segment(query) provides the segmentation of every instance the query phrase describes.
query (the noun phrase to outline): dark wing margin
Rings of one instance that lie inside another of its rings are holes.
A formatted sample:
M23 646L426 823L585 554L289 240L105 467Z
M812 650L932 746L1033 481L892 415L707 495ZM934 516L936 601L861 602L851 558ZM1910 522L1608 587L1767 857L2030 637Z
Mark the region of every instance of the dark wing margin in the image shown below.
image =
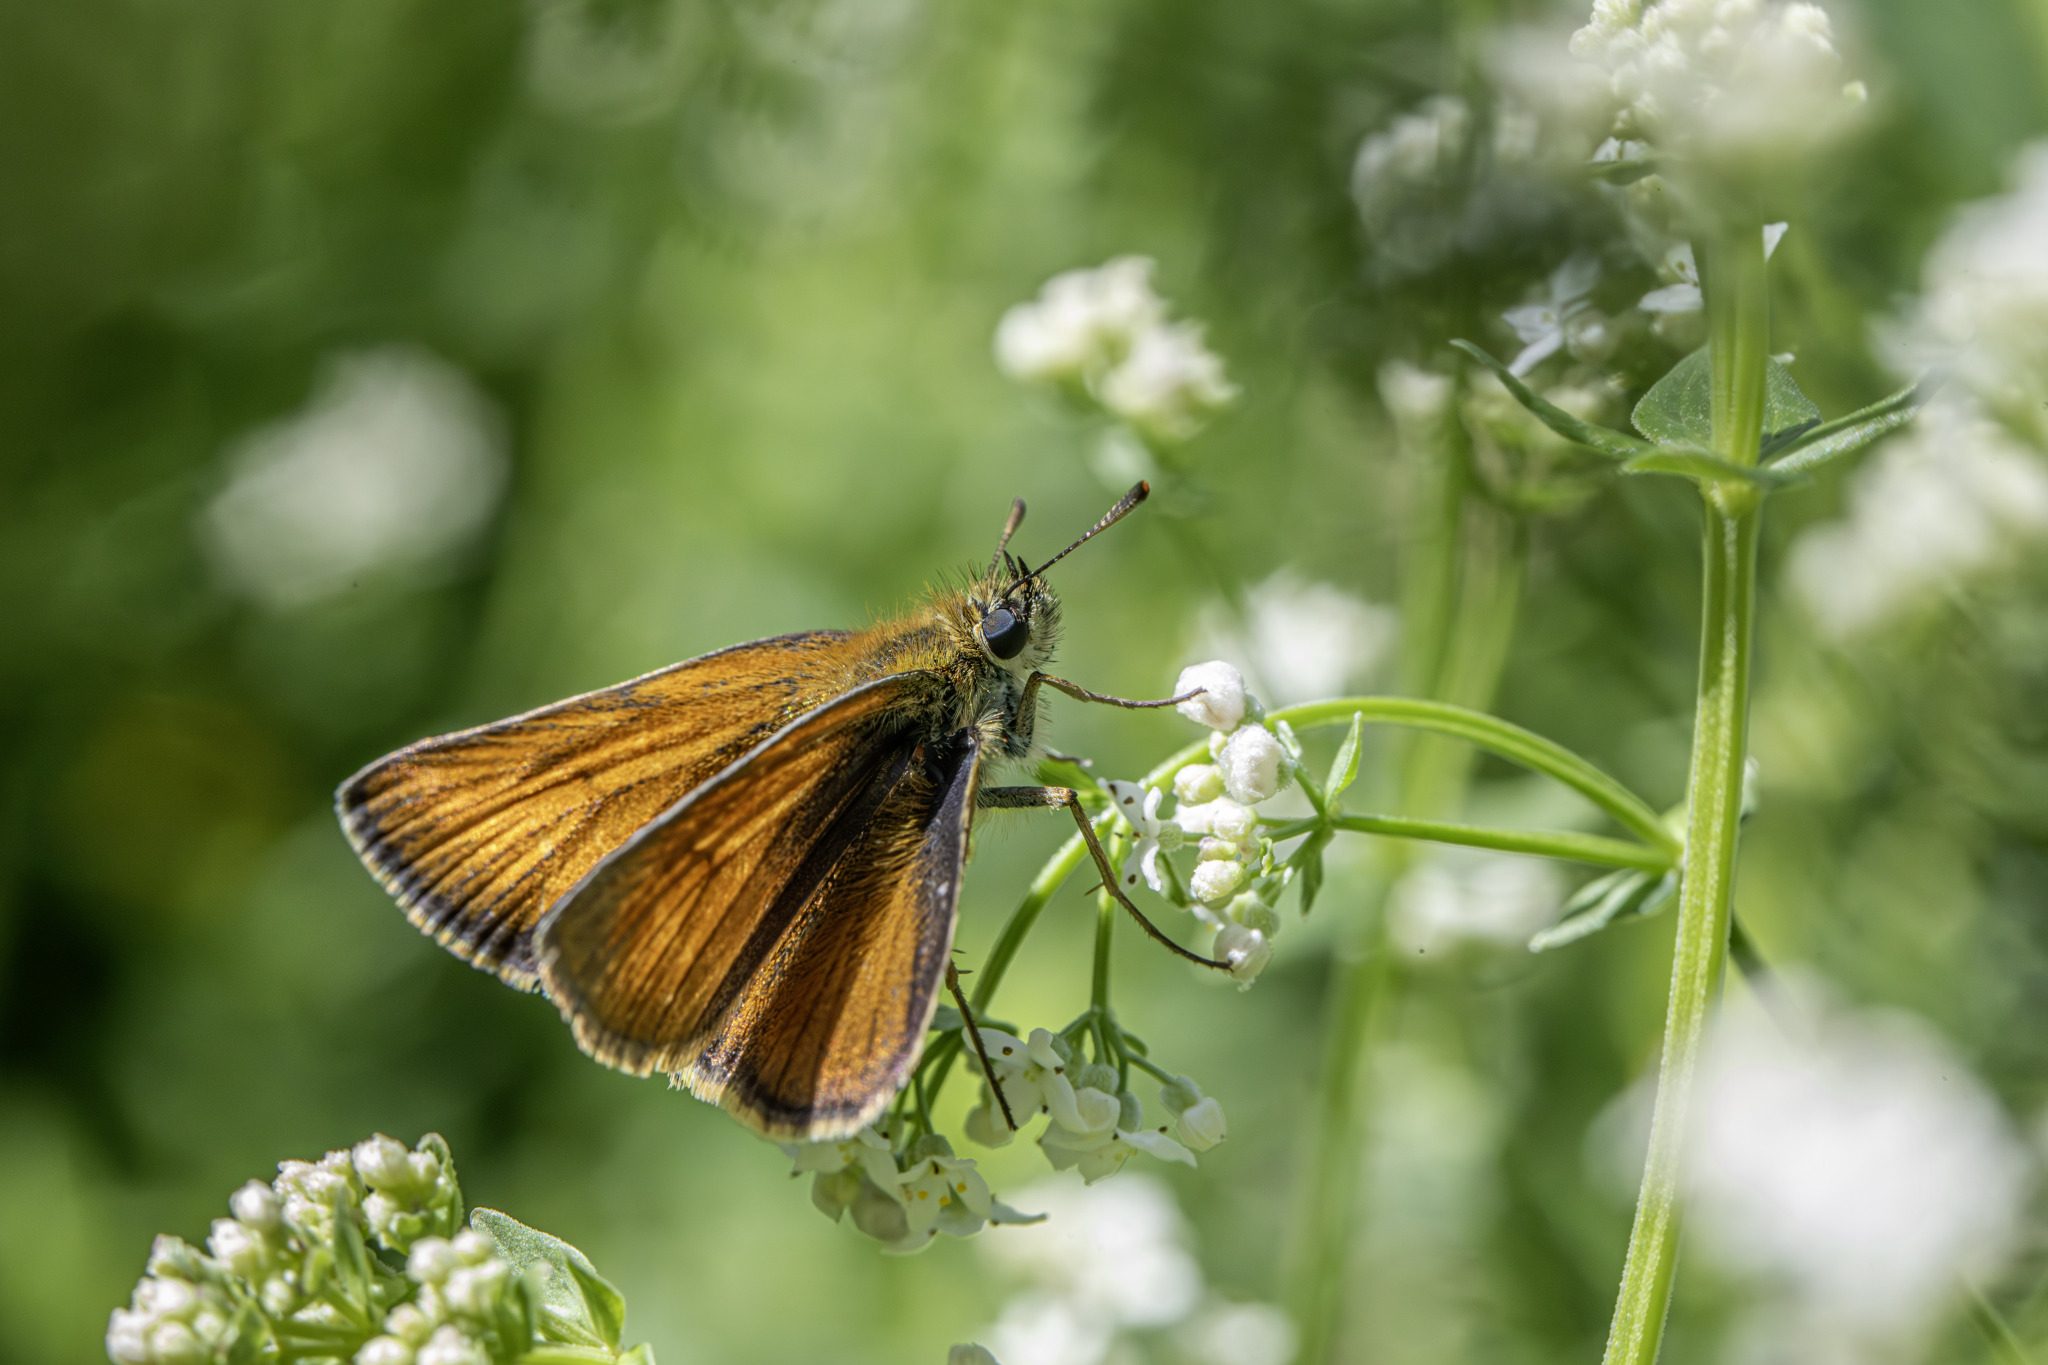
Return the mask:
M774 1138L826 1140L848 1136L874 1119L900 1088L921 1052L951 949L982 753L971 728L923 751L746 983L735 1007L681 1076L695 1095L720 1104L759 1132Z
M828 697L849 633L821 630L742 644L499 722L416 743L371 764L343 783L336 795L337 815L356 853L419 928L458 956L524 990L537 984L531 932L548 907L644 825Z
M534 934L540 980L586 1052L605 1064L636 1074L684 1071L744 996L762 964L776 956L791 926L916 776L917 727L909 722L943 683L927 674L906 672L866 684L813 711L689 794L610 855L547 912Z

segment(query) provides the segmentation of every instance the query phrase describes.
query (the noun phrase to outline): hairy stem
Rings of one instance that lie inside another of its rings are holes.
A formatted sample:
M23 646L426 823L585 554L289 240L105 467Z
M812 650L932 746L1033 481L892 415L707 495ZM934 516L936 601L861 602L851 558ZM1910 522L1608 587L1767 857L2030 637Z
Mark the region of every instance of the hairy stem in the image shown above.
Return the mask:
M1677 1259L1681 1160L1695 1069L1726 961L1741 804L1761 500L1754 486L1729 483L1706 489L1704 516L1702 638L1697 711L1689 781L1687 840L1662 1062L1643 1181L1603 1365L1653 1365L1661 1343ZM1760 230L1754 224L1712 242L1705 269L1713 368L1712 409L1715 453L1737 463L1754 464L1759 450L1768 341L1768 305Z

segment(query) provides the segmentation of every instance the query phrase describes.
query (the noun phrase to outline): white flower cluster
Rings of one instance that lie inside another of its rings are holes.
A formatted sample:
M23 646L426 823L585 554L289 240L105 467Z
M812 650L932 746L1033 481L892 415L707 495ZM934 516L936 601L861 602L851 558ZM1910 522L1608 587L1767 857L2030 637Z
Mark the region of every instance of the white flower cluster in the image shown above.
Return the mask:
M159 1237L129 1307L112 1313L106 1338L109 1357L120 1365L190 1365L222 1359L238 1338L252 1330L243 1309L271 1322L331 1326L338 1311L307 1278L320 1250L333 1248L341 1219L353 1221L358 1237L402 1255L455 1230L461 1216L461 1199L438 1138L427 1138L415 1150L380 1134L347 1151L330 1152L318 1162L286 1161L271 1186L253 1180L229 1197L231 1217L213 1221L207 1255L171 1236ZM362 1365L415 1365L413 1354L398 1357L387 1350ZM465 1365L468 1357L421 1355L416 1365Z
M466 1230L449 1239L430 1237L417 1241L407 1260L406 1276L420 1287L416 1301L394 1307L384 1318L383 1333L365 1344L355 1357L355 1365L492 1365L488 1343L506 1309L512 1267L495 1254L494 1242L482 1232Z
M1470 105L1455 95L1434 95L1362 140L1355 156L1350 177L1351 196L1373 247L1375 269L1396 276L1429 271L1460 251L1470 251L1524 226L1548 197L1541 178L1542 129L1535 115L1503 93L1494 102L1491 127L1479 126Z
M1060 385L1089 397L1106 412L1155 442L1179 443L1197 434L1211 416L1234 401L1240 391L1227 379L1222 360L1206 348L1200 322L1167 320L1167 306L1151 286L1153 263L1148 257L1119 257L1097 268L1065 272L1047 281L1036 300L1010 308L999 323L994 340L995 358L1003 372L1019 380Z
M1038 1144L1055 1170L1077 1169L1088 1184L1118 1172L1133 1153L1143 1151L1157 1158L1194 1166L1194 1152L1210 1150L1228 1136L1222 1105L1184 1076L1162 1085L1159 1101L1172 1117L1170 1124L1147 1126L1140 1098L1121 1085L1117 1068L1099 1063L1080 1065L1069 1039L1041 1028L1032 1030L1028 1041L983 1026L980 1036L1011 1112L1026 1126L1040 1114L1050 1118ZM1003 1147L1015 1137L994 1095L984 1083L982 1102L968 1117L965 1131L984 1146Z
M1919 1020L1894 1012L1845 1010L1796 977L1768 1013L1738 1000L1722 1016L1702 1071L1689 1165L1689 1210L1704 1249L1725 1267L1762 1279L1783 1297L1773 1336L1787 1345L1798 1336L1830 1349L1807 1354L1773 1352L1775 1359L1905 1359L1906 1353L1860 1354L1849 1345L1905 1347L1927 1327L1965 1281L1993 1274L2014 1247L2032 1176L2031 1162L2004 1109L1961 1059Z
M884 1243L884 1251L905 1255L926 1249L941 1233L956 1237L970 1237L989 1224L1016 1224L1037 1221L995 1199L972 1159L958 1158L945 1137L931 1133L917 1140L900 1167L891 1139L873 1125L842 1141L783 1144L795 1163L793 1174L813 1173L812 1202L834 1222L850 1212L855 1228ZM982 1030L992 1052L999 1034Z
M1923 290L1917 314L1896 339L1901 368L1913 372L1931 363L1953 374L1984 406L2037 446L2048 447L2048 417L2040 400L2048 391L2048 238L2048 142L2038 142L2021 151L2014 164L2011 193L1966 208L1930 252L1923 267Z
M1280 888L1269 841L1260 834L1256 805L1276 795L1288 782L1295 757L1272 730L1246 716L1256 706L1238 669L1224 661L1209 661L1182 670L1174 693L1199 693L1176 707L1184 717L1211 729L1211 763L1186 766L1174 776L1175 811L1167 818L1158 814L1165 793L1128 782L1108 783L1116 809L1130 828L1133 847L1118 876L1127 893L1142 881L1156 893L1173 897L1173 869L1163 856L1198 837L1198 859L1186 886L1194 915L1218 931L1212 954L1229 964L1232 976L1245 988L1266 968L1280 921L1271 901Z
M1850 640L1961 587L2048 536L2048 466L1966 400L1941 396L1924 408L1911 429L1881 446L1854 478L1846 518L1807 529L1793 545L1788 570L1792 588L1823 633L1837 641Z
M1741 173L1818 148L1848 129L1861 113L1866 97L1862 83L1849 80L1826 10L1805 0L1595 0L1590 22L1573 35L1571 53L1599 69L1616 112L1614 132L1619 139L1641 139L1655 153Z

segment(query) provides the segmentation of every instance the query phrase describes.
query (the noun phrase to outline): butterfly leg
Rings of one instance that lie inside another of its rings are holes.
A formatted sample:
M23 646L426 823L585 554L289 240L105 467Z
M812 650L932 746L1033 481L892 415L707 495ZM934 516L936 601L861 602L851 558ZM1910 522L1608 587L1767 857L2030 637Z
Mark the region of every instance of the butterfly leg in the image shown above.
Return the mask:
M1132 700L1094 692L1062 678L1041 673L1034 673L1027 682L1024 691L1024 702L1020 710L1027 709L1035 697L1037 689L1044 684L1081 701L1109 704L1129 709L1149 709L1173 706L1202 694L1207 689L1197 688L1176 696L1157 700Z
M1042 786L984 788L977 794L976 805L984 809L1066 809L1071 812L1107 890L1150 936L1178 955L1205 966L1229 971L1229 964L1201 956L1175 943L1133 904L1119 887L1117 877L1098 839L1077 792L1070 788Z
M995 1096L1011 1132L1018 1132L1019 1128L1001 1084L994 1071L986 1050L978 1025L960 984L957 968L950 961L947 965L946 984L960 1012L987 1080Z

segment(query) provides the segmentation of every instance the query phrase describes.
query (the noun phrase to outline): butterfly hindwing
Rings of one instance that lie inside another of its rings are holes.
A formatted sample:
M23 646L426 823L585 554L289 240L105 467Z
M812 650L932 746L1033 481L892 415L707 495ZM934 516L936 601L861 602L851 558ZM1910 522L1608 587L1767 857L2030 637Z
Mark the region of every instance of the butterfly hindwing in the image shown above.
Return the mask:
M420 928L457 954L522 989L535 985L531 933L544 912L598 863L686 794L843 689L847 633L823 630L743 644L501 722L414 744L372 764L344 783L337 795L337 812L357 852Z
M819 1139L847 1136L871 1120L897 1091L921 1050L950 951L982 754L972 729L924 749L750 979L733 1012L683 1077L695 1094L718 1102L769 1137Z
M905 723L939 683L928 674L905 672L863 684L794 722L748 756L700 786L607 857L545 915L534 936L541 980L587 1052L609 1065L638 1074L685 1071L746 992L759 967L777 953L788 929L910 778L917 731Z

